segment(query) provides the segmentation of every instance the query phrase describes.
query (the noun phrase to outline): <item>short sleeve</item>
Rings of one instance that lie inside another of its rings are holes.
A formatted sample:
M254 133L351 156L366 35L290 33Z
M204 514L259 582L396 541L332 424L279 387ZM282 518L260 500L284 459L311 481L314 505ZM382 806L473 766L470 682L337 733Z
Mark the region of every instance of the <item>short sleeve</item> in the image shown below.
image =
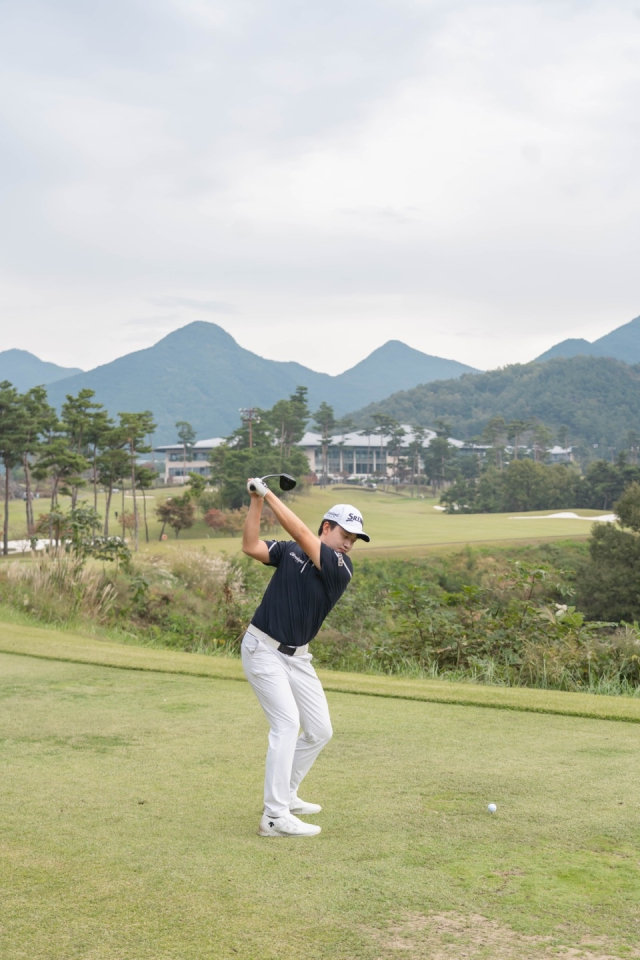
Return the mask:
M333 602L337 601L351 581L353 570L351 562L347 556L333 550L325 544L321 542L321 564L320 575L325 584L325 588Z
M269 561L266 565L277 567L278 566L283 555L286 542L282 541L270 540L265 542L269 551Z

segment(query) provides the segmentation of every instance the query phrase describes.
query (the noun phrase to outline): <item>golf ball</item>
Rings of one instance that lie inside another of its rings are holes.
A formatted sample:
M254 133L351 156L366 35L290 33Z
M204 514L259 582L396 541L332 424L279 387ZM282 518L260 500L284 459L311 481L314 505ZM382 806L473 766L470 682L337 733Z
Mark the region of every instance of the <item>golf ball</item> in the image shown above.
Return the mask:
M497 811L497 807L495 803L489 803L487 808L490 813L494 813Z

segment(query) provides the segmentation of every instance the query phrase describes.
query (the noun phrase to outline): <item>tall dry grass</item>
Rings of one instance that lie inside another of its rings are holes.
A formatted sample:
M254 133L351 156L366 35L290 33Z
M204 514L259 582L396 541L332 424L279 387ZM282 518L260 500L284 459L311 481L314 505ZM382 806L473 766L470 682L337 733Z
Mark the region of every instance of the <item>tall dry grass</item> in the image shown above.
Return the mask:
M117 591L114 583L107 578L102 570L83 565L71 556L45 556L37 556L26 562L13 562L4 569L0 587L0 599L4 602L24 610L43 622L59 624L86 620L96 623L107 623L116 603Z

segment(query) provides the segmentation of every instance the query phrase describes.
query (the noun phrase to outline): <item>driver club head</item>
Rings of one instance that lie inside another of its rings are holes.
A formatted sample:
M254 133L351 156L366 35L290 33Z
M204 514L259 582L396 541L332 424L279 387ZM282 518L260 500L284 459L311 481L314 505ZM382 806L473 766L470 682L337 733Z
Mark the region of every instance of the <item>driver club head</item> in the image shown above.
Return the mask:
M290 491L296 487L297 481L290 475L284 473L280 474L268 475L260 478L263 482L271 478L278 478L280 489L284 491Z
M283 473L279 475L279 481L280 489L284 491L289 491L295 488L297 482L292 476Z

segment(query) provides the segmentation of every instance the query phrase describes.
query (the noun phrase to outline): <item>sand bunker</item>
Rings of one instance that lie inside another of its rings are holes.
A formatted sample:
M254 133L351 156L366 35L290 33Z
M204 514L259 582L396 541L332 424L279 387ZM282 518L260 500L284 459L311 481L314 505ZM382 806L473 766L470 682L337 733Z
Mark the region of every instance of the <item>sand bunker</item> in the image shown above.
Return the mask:
M593 522L614 522L618 519L615 514L609 514L597 516L580 516L574 512L560 512L541 516L533 516L529 515L508 517L511 520L521 520L564 519L579 520Z

